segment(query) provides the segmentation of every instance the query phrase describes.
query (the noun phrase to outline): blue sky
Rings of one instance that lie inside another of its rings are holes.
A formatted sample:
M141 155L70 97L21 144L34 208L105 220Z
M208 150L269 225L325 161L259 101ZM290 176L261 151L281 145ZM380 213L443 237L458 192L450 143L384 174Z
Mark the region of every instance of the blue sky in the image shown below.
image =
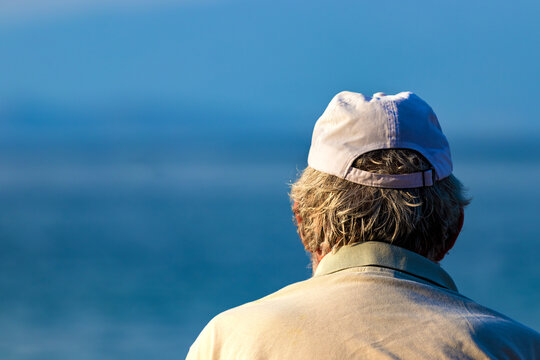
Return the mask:
M245 1L156 1L14 0L0 3L0 67L2 71L0 85L0 108L25 103L53 104L58 107L92 107L148 103L154 106L182 107L187 104L192 107L217 111L267 115L285 129L294 122L294 128L309 129L334 94L342 90L370 93L381 91L388 93L409 90L416 92L434 107L444 128L450 133L497 134L523 134L540 133L537 111L540 88L540 4L533 1L463 1L445 2L423 1Z

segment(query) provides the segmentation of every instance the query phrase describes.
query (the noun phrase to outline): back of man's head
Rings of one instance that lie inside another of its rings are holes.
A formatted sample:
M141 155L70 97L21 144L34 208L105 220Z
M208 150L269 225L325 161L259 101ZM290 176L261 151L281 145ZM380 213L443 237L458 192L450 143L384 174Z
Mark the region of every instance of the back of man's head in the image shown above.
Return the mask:
M309 252L336 250L341 246L370 241L388 242L418 253L434 261L439 261L451 247L461 227L461 220L463 209L469 201L459 180L452 175L435 182L433 186L417 188L397 189L373 187L357 184L307 167L299 178L292 186L290 196L294 206L295 215L301 219L297 224L298 232ZM405 174L426 170L431 165L416 151L406 149L374 150L361 156L353 163L355 168L381 174Z
M451 164L449 147L433 111L422 99L411 93L388 96L379 93L370 98L358 93L344 92L336 95L315 126L308 164L299 179L292 186L290 194L300 236L307 250L312 253L318 252L323 254L346 245L370 241L388 242L418 253L434 261L440 261L452 246L461 228L464 208L469 201L459 180L451 174Z

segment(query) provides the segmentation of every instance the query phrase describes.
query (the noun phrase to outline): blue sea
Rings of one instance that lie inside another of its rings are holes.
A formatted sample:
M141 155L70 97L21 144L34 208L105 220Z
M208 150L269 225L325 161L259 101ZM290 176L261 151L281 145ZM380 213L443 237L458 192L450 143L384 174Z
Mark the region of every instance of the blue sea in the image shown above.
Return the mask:
M0 359L181 359L206 323L217 313L272 292L292 282L310 277L309 261L295 233L288 197L288 184L296 178L298 170L305 167L310 133L283 129L228 131L221 128L191 132L176 128L172 131L152 131L145 127L128 132L117 132L105 123L91 129L57 125L53 130L41 123L26 122L24 126L5 125L0 144ZM463 234L442 265L451 275L464 295L540 330L540 285L539 256L540 152L536 136L467 136L458 134L451 136L456 174L465 184L474 199L467 210Z

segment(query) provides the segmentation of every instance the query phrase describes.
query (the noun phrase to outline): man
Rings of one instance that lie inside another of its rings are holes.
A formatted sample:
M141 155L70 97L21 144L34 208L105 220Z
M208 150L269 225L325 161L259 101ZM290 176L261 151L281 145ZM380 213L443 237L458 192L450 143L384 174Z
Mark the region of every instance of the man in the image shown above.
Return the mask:
M357 93L343 92L336 95L315 125L306 169L291 189L291 199L300 237L307 251L311 254L314 274L311 279L290 285L264 298L227 311L214 318L205 328L191 348L187 359L540 359L540 334L461 295L450 277L438 264L452 247L460 232L468 200L459 181L453 176L449 145L430 106L413 93L407 92L389 96L379 93L369 97Z

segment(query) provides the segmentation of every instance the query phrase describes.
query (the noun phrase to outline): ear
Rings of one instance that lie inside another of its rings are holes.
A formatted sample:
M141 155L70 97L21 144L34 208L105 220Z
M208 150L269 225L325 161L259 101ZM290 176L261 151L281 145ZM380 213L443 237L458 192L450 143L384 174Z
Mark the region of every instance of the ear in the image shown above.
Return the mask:
M445 256L453 247L462 229L464 222L464 211L462 207L460 214L458 226L458 228L455 234L448 240L448 244L447 249L434 260L437 262L441 261Z
M298 206L298 203L295 201L293 205L293 212L296 219L296 220L298 226L302 221L302 219L299 214L297 210ZM304 246L305 250L309 252L307 245L299 231L298 230L298 234L302 243Z
M298 225L299 224L302 222L302 219L299 214L297 210L298 206L298 204L295 200L293 207L293 212L295 216Z

